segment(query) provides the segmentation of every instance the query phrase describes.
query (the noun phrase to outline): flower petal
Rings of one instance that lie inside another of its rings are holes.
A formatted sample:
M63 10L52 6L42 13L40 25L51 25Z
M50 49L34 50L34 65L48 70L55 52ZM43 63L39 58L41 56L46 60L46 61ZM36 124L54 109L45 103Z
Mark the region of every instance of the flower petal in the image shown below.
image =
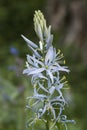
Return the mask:
M69 72L70 71L67 66L60 66L57 62L54 67L53 65L53 69L52 72L61 71Z
M36 68L32 68L28 67L30 68L24 70L23 73L23 74L27 74L30 75L30 72L34 71L35 69L36 71Z
M39 83L39 87L46 92L49 93L49 92L43 85Z
M45 65L40 61L36 59L36 58L29 55L27 55L27 59L28 61L32 60L33 62L38 64L42 66Z
M28 39L23 35L20 36L26 41L28 45L34 48L38 48L38 46L34 43Z
M38 69L37 67L36 69L30 72L29 75L36 74L43 72L45 69L46 68L40 68Z
M36 50L30 46L28 44L29 47L33 52L36 57L40 58L41 57L39 53L36 51L38 50Z
M53 92L54 94L55 88L53 85L49 90L49 91L52 96Z
M48 51L45 57L45 65L47 65L53 61L53 54L54 56L53 47L52 45L48 50Z
M54 80L53 82L53 76L50 70L48 68L47 72L53 84Z
M49 49L50 46L52 46L53 39L53 35L50 35L46 41L47 45L46 44L46 49Z

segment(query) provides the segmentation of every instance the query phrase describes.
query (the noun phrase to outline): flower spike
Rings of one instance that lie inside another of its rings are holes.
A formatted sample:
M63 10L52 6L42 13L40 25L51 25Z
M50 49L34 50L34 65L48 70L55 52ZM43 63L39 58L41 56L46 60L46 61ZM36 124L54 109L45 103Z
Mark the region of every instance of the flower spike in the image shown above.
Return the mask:
M24 69L23 74L26 74L31 77L31 81L33 88L33 94L32 96L27 98L28 102L27 109L28 109L33 112L32 113L33 115L32 121L29 122L29 126L33 125L38 119L38 121L41 120L45 122L46 124L46 129L51 129L56 126L58 130L61 124L64 125L66 130L67 130L67 123L72 122L72 123L75 121L71 120L68 120L66 115L63 114L63 112L67 103L63 95L62 89L64 88L67 82L66 78L60 73L65 73L63 72L69 73L69 70L67 66L64 66L60 64L65 62L62 59L64 58L63 53L62 55L59 49L57 53L56 50L52 44L53 40L53 36L51 33L51 26L47 27L45 18L44 17L44 16L40 10L36 11L35 11L34 18L34 27L36 34L37 35L39 39L38 44L40 45L37 45L28 39L23 35L21 35L22 37L27 43L29 47L32 51L32 52L31 56L29 53L27 56L26 68ZM49 126L48 122L50 122L51 126Z

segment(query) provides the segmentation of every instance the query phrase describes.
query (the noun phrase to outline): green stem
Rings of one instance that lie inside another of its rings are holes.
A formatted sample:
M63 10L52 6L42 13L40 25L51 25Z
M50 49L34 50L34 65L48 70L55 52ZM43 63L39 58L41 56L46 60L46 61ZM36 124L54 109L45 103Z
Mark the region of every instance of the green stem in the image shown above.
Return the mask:
M60 130L60 124L58 122L56 123L58 130Z
M49 121L47 119L46 126L46 130L49 130Z

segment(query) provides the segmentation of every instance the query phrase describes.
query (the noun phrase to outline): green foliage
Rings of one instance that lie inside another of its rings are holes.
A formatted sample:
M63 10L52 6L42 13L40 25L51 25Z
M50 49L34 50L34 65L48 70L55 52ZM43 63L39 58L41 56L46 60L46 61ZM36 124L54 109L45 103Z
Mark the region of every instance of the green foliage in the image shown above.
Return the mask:
M25 59L25 53L28 53L29 51L24 43L24 42L20 36L22 33L27 36L34 41L36 40L35 37L33 30L33 26L32 22L34 10L39 9L43 10L45 7L45 0L5 0L0 0L0 130L24 130L25 128L25 117L29 115L25 115L25 106L26 96L27 96L29 92L31 95L32 90L30 82L28 84L28 79L27 79L22 76L21 77L22 73L23 67L24 69L23 62L19 67L19 63L17 61L16 57L11 54L9 50L11 46L15 46L19 51L20 49L18 57L20 59L21 57ZM61 34L62 36L62 32L57 32L55 33L56 37L55 41L54 41L56 48L62 48L61 50L64 52L65 58L68 65L71 71L68 78L71 87L71 91L70 94L74 101L70 103L71 108L70 109L67 113L72 113L72 117L76 120L77 124L74 126L69 126L69 130L86 130L87 126L87 104L86 100L87 96L87 66L84 65L82 61L82 50L77 48L77 49L71 46L67 49L66 46L58 44L58 36L59 38ZM9 66L15 66L19 69L17 74L15 70L8 70ZM36 129L39 130L43 130L43 125L40 121ZM20 87L20 86L24 86L24 93L20 94L18 91ZM7 97L4 97L3 94L7 94Z

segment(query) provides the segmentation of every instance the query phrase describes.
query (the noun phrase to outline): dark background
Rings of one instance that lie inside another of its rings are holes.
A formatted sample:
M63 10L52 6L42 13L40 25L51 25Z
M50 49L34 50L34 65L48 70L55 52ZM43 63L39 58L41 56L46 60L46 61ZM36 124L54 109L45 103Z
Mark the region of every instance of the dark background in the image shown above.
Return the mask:
M48 25L51 24L52 26L52 32L54 35L54 40L53 44L56 49L61 49L64 55L66 60L66 64L69 68L71 72L67 77L69 82L70 89L66 91L66 98L69 103L69 107L66 109L66 113L70 119L76 119L76 125L71 124L69 127L70 130L86 130L87 128L87 71L87 0L31 0L0 0L0 130L24 130L27 118L29 118L29 113L25 110L26 101L26 97L32 93L32 87L30 83L30 78L23 75L22 72L25 66L26 54L30 53L26 44L21 37L21 34L23 34L31 40L37 43L38 39L37 38L34 31L33 20L34 11L40 9L44 14ZM36 127L37 130L43 130L44 126L39 123Z

